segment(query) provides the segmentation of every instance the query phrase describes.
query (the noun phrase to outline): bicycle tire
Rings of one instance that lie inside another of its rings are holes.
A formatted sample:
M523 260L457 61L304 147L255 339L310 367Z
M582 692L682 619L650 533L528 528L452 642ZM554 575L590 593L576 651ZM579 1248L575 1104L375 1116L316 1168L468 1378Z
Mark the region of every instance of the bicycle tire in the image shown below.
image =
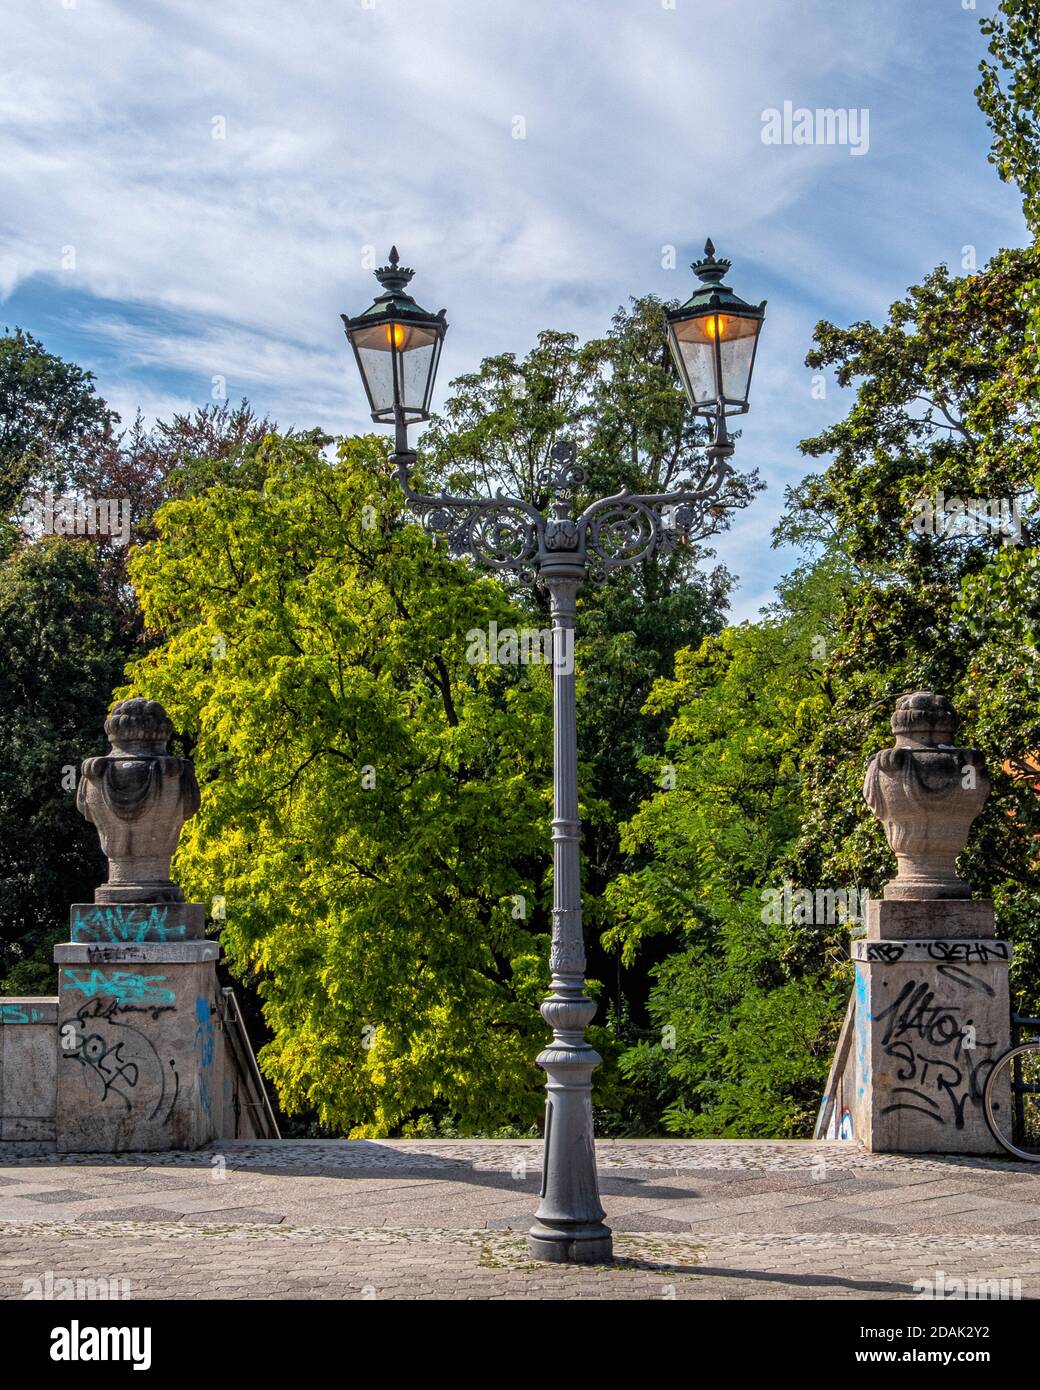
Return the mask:
M1012 1139L1007 1138L1002 1132L995 1112L1000 1108L995 1098L999 1078L1003 1075L1010 1093L1013 1097L1014 1071L1014 1062L1029 1054L1034 1054L1040 1059L1040 1039L1034 1039L1015 1045L1003 1053L995 1061L986 1080L983 1095L984 1113L990 1132L1003 1149L1019 1160L1032 1163L1040 1163L1040 1142L1035 1153L1021 1147L1014 1141L1018 1137L1014 1132L1014 1098L1010 1108L1012 1119Z

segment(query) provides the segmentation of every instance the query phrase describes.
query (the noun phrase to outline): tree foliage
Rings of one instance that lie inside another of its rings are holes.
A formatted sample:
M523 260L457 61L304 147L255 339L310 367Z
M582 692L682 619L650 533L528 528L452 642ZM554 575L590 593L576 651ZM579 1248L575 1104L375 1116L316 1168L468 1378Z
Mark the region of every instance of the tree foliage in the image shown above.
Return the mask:
M82 758L105 750L102 727L113 687L120 681L125 653L118 617L103 588L97 552L77 542L53 539L31 547L12 548L0 562L0 620L4 657L0 667L0 936L0 988L10 993L53 993L52 945L68 938L70 902L92 901L94 887L106 876L96 832L75 810L75 780Z
M832 1051L848 923L802 924L764 911L764 890L783 891L786 861L796 843L805 811L801 760L830 704L820 679L818 652L832 630L846 576L839 565L811 567L783 587L781 598L763 621L725 630L677 656L674 678L656 682L647 709L670 714L666 785L642 806L623 831L622 847L647 861L640 868L618 875L607 892L617 919L609 934L621 944L626 962L634 962L651 937L665 937L674 949L656 969L649 1010L656 1029L622 1056L621 1067L628 1079L657 1098L666 1128L687 1135L787 1135L803 1132L815 1110Z
M0 337L0 518L14 512L28 487L64 489L79 482L116 420L94 389L92 374L46 351L40 341L17 327Z
M184 832L177 868L189 894L227 906L223 940L237 971L257 974L272 1039L262 1057L288 1112L313 1107L324 1125L362 1135L392 1133L430 1113L453 1118L463 1132L534 1122L542 1107L533 1059L544 1031L537 1008L547 983L547 921L543 905L551 703L546 669L468 665L466 631L517 619L498 584L436 550L417 527L401 525L402 500L379 440L347 440L335 465L326 464L314 442L270 439L254 455L256 487L213 486L199 496L171 502L159 515L161 535L134 559L134 575L148 622L164 639L133 668L133 689L160 700L192 742L204 807Z

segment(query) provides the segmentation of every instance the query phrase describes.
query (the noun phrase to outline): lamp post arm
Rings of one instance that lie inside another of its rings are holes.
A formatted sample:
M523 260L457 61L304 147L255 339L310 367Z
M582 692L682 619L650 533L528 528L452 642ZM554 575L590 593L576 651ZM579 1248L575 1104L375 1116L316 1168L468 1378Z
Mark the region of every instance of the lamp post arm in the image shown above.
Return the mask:
M730 465L723 460L716 460L706 472L714 475L710 483L692 488L682 488L667 492L650 494L634 493L626 488L611 496L597 500L585 508L578 519L578 525L585 531L594 515L621 504L632 503L652 508L691 505L710 500L718 495L724 482L734 471Z
M533 576L533 568L543 541L546 520L540 510L525 500L508 496L500 490L493 496L481 498L455 496L447 493L425 494L413 491L408 476L415 453L398 451L395 458L398 479L407 502L428 534L445 536L451 553L469 556L491 570L514 570L523 576Z
M579 546L590 562L590 577L599 582L615 569L629 567L648 559L656 553L668 554L680 540L711 532L704 528L705 514L710 504L720 496L726 479L734 473L725 456L713 456L695 486L659 493L634 493L627 489L588 505L577 520ZM665 512L672 512L667 522Z
M507 495L500 489L490 496L483 498L457 496L443 492L435 494L422 494L413 490L408 479L409 460L416 459L413 451L406 456L395 454L398 478L407 501L421 511L438 507L449 507L461 509L505 505L513 511L523 511L534 520L544 520L542 513L532 504L524 500Z

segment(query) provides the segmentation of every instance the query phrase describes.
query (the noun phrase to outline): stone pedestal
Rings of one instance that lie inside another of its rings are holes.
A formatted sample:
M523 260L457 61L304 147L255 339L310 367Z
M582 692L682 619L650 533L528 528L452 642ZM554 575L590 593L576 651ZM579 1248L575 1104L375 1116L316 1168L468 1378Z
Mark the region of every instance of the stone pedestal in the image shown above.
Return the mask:
M201 904L185 904L182 891L169 873L183 823L199 809L199 793L191 763L166 751L173 725L157 702L137 698L117 703L105 724L112 751L84 762L76 803L96 828L109 863L108 881L97 889L94 903L73 905L70 916L70 942L55 947L58 981L57 1143L61 1152L195 1149L221 1134L224 1063L216 964L220 947L204 938L205 913Z
M941 904L877 901L868 906L868 937L852 944L855 967L855 1083L853 1109L855 1137L872 1151L984 1154L1000 1152L985 1122L981 1094L993 1061L1011 1044L1008 975L1011 947L993 936L993 910L991 902L942 902L940 914L928 910ZM926 931L933 922L944 930L942 935L909 935ZM1005 1114L1009 1096L1003 1096L1002 1110Z
M854 1001L853 1114L855 1138L873 1151L982 1154L1001 1152L986 1123L982 1101L984 1086L995 1059L1010 1046L1009 965L1012 953L1009 944L997 939L992 902L971 900L969 886L956 875L956 861L990 789L981 753L953 745L956 718L947 700L928 691L901 698L891 723L897 744L871 758L864 785L864 797L883 826L898 863L897 876L886 886L884 899L868 905L866 938L852 943L856 977ZM1008 1113L1009 1095L999 1097L1002 1113Z
M54 1147L63 1153L192 1150L220 1138L279 1138L278 1128L232 990L219 988L216 972L219 945L205 938L205 912L201 904L187 903L169 871L182 823L198 810L199 796L191 763L166 752L172 725L159 704L135 698L117 704L105 725L113 751L85 762L77 800L81 811L96 826L109 862L108 881L96 890L95 901L70 908L70 941L55 947L59 994L52 998L0 997L0 1149L8 1140Z
M221 1134L221 1083L225 1064L215 968L219 944L207 940L145 941L109 943L72 942L54 947L58 972L58 1045L56 1130L60 1152L117 1152L198 1148Z

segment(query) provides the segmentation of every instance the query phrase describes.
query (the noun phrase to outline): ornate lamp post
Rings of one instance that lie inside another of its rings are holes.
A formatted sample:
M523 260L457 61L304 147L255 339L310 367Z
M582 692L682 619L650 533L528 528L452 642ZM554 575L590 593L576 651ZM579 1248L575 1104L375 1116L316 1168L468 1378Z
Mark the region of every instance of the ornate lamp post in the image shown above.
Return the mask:
M716 260L710 241L704 259L693 266L703 284L686 305L668 315L668 339L692 410L715 417L715 435L689 485L668 493L638 494L625 489L574 514L573 492L586 479L571 442L559 442L551 451L552 465L538 479L552 495L547 515L528 500L497 494L482 498L416 494L408 477L416 458L407 441L407 425L427 419L446 318L422 310L405 290L414 272L400 266L396 247L376 276L384 291L364 314L342 317L361 372L375 421L396 424L396 471L408 504L429 534L446 536L451 552L472 557L479 565L543 582L550 594L553 647L554 746L553 895L550 993L540 1010L554 1037L536 1060L548 1078L541 1199L527 1243L533 1257L554 1262L600 1262L612 1258L612 1238L597 1191L590 1076L601 1059L583 1035L597 1008L586 994L580 877L575 678L572 660L577 594L587 577L597 580L708 532L706 513L719 508L734 446L726 430L726 415L747 411L751 372L765 305L752 308L721 283L730 263Z

